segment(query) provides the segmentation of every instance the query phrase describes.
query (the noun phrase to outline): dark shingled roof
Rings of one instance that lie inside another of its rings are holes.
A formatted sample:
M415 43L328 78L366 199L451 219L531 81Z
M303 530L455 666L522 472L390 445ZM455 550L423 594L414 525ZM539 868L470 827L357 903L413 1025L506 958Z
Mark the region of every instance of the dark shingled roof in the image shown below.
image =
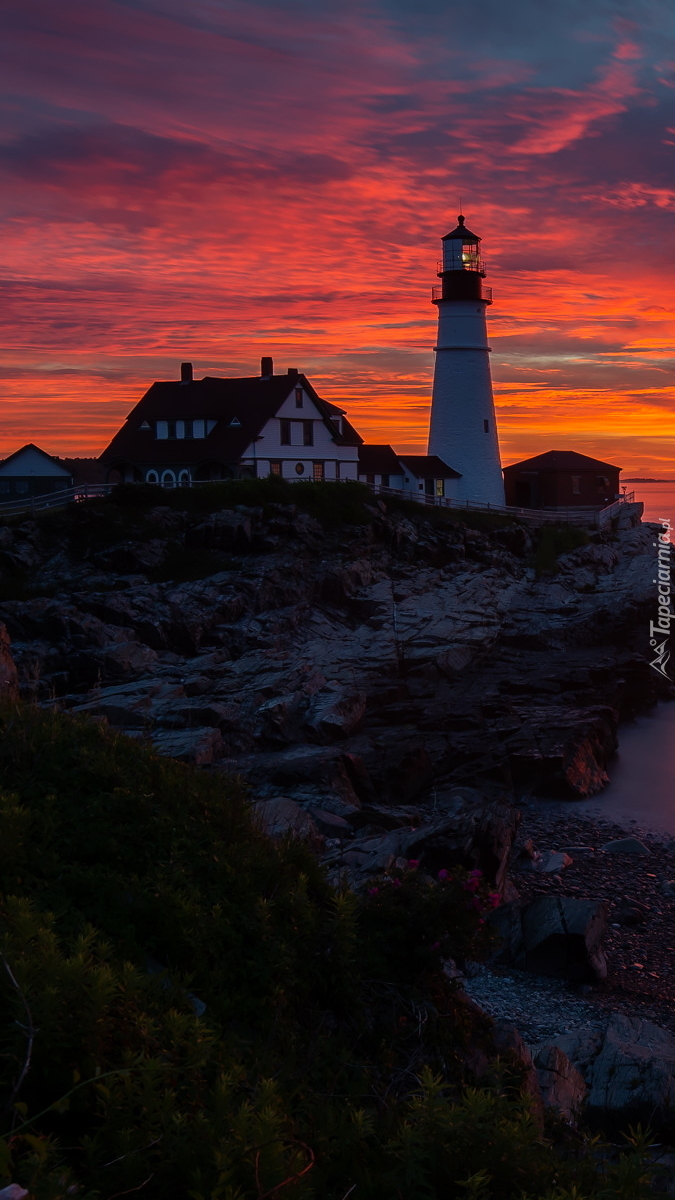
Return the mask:
M552 450L511 465L505 468L505 471L524 470L591 470L596 471L601 468L605 470L619 471L623 469L574 451Z
M296 388L301 385L313 401L330 430L333 440L340 445L359 445L362 440L343 415L342 434L338 434L330 419L342 415L343 410L319 397L303 374L288 374L237 378L206 377L186 383L175 381L154 383L128 416L125 423L100 456L103 462L124 461L163 465L167 462L167 447L172 447L173 457L187 463L214 460L235 463ZM217 423L204 439L156 440L151 429L140 429L144 422L187 418L213 420Z
M391 446L383 444L362 444L359 449L359 472L370 474L401 474L399 458Z
M458 218L458 224L456 228L442 238L443 241L451 239L456 240L461 240L465 243L477 243L481 241L481 238L473 233L464 226L464 218L461 214Z
M436 455L421 456L399 455L399 460L418 478L460 478L461 474L449 466Z

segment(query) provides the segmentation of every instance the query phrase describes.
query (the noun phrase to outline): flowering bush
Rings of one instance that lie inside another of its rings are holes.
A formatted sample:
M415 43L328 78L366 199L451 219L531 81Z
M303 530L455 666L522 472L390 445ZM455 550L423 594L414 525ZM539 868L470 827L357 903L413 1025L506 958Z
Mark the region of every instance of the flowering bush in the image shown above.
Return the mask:
M492 938L485 924L484 914L500 902L499 894L490 890L480 870L442 869L433 877L422 871L418 860L409 860L404 868L393 868L385 874L369 881L366 888L360 920L362 930L382 977L395 978L401 982L413 982L421 973L440 970L444 959L464 960L468 957L480 957L490 946Z

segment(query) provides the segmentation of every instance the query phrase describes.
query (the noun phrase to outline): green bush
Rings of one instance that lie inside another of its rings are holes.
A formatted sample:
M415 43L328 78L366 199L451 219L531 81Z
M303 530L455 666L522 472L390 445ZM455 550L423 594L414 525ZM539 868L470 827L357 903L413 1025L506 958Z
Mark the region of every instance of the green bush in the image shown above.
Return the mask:
M582 528L566 524L555 524L551 523L541 526L537 531L534 555L534 565L537 575L556 573L558 566L558 559L560 555L568 553L587 544L590 540L588 532Z
M518 1070L502 1063L476 1087L469 1066L477 1047L489 1050L489 1021L478 1019L441 973L442 955L480 954L488 896L479 876L455 871L432 882L412 866L372 882L364 897L330 887L312 855L294 840L273 844L257 828L241 785L220 775L196 772L99 726L50 712L25 709L0 712L0 1051L3 1063L0 1186L19 1181L35 1200L103 1200L134 1191L150 1200L342 1200L352 1189L357 1200L412 1200L459 1195L488 1200L565 1200L577 1186L577 1200L647 1197L643 1145L601 1171L580 1140L565 1157L541 1134L520 1091Z

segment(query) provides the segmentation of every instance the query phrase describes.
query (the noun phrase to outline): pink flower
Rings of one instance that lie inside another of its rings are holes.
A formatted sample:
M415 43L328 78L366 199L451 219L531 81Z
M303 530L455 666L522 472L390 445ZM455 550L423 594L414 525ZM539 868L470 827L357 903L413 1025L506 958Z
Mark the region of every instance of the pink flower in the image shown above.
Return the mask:
M368 895L373 896L379 894L379 889L378 887L374 887L369 889L368 890Z
M449 878L449 874L447 870L443 869L438 872L438 880L445 880Z
M415 868L419 867L420 861L421 860L409 859L407 864L409 868L415 869Z
M482 871L479 869L472 869L469 874L471 878L478 878L482 877Z
M463 885L464 889L472 892L476 891L479 885L479 880L476 878L470 879Z
M487 898L490 905L493 909L501 905L501 895L497 892L489 893Z

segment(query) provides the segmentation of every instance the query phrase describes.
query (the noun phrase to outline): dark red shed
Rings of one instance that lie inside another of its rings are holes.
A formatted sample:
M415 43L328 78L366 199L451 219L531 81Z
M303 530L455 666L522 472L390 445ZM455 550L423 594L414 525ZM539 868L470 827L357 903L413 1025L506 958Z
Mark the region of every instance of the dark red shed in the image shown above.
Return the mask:
M532 508L603 507L613 502L620 493L619 482L620 468L577 452L552 450L504 468L506 505Z

